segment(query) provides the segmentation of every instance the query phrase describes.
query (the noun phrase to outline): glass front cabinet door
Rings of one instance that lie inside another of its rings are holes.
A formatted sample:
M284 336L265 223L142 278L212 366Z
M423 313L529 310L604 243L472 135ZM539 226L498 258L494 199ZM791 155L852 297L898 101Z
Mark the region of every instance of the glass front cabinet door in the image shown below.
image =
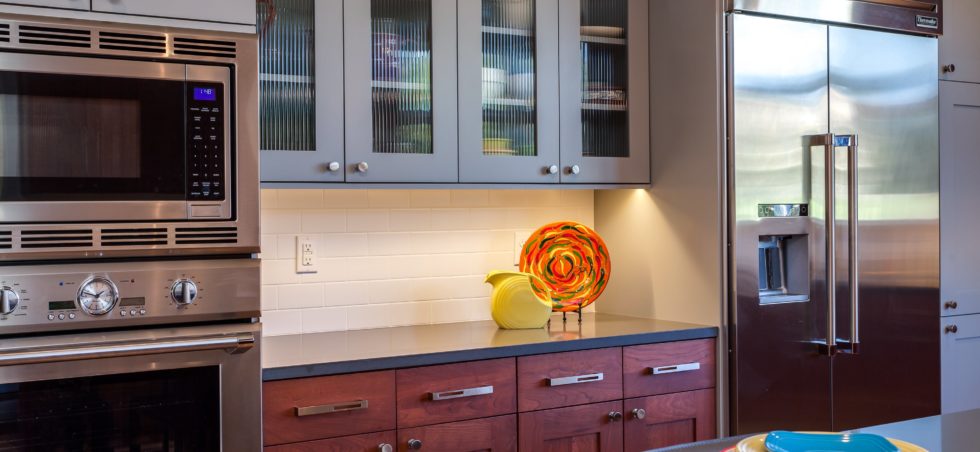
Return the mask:
M559 143L558 34L558 0L459 0L459 129L460 181L466 183L558 183L560 179Z
M344 182L343 66L337 63L343 60L343 0L258 0L257 5L257 29L259 36L260 106L260 123L261 177L263 182Z
M649 11L649 0L561 0L562 6L559 13L561 85L561 183L604 184L645 184L650 182L650 131Z
M456 0L344 0L344 32L346 87L346 182L394 183L405 182L452 183L458 181L456 86Z

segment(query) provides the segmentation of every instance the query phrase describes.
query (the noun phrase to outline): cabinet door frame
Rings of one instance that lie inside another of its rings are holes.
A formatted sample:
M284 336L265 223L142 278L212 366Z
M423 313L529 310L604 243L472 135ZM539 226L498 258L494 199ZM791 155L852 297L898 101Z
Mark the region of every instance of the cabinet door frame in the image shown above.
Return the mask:
M943 35L939 37L940 66L937 70L941 80L980 83L980 52L977 48L976 43L980 37L980 32L975 25L980 18L980 5L974 0L944 0L942 4L943 12ZM941 67L952 64L956 67L954 72L944 72Z
M979 357L980 345L980 314L941 318L938 333L942 335L941 358L942 380L941 388L942 408L942 413L948 413L980 408L980 395L976 390L976 382L980 377L980 361ZM946 327L956 326L956 332L945 332Z
M537 135L536 156L512 156L484 155L483 148L482 73L483 62L482 39L482 0L459 0L458 20L459 76L459 143L460 183L504 183L557 184L560 180L559 174L551 174L546 170L553 165L560 165L559 140L559 76L558 72L559 56L558 30L559 0L535 0L535 13L536 129Z
M329 163L336 162L344 167L344 67L336 62L344 60L344 33L343 0L314 0L314 53L315 123L315 149L300 151L261 150L261 178L263 182L344 182L344 170L329 171Z
M6 0L0 3L22 6L65 9L84 11L90 11L92 7L92 3L91 0Z
M624 432L623 419L613 421L607 416L613 411L623 414L623 400L613 401L522 413L518 415L518 432L519 450L530 452L541 450L544 442L565 438L570 438L592 433L600 436L600 452L623 450L624 440Z
M91 10L97 12L155 17L235 24L252 25L256 24L255 5L247 6L240 0L211 0L206 2L190 0L170 0L166 1L152 0L91 0Z
M627 38L628 78L627 95L629 138L629 157L587 157L583 155L582 130L582 106L581 15L581 0L562 0L563 6L560 11L561 121L561 183L569 184L649 184L651 176L650 95L650 0L626 0L628 9ZM573 174L571 168L577 165L582 171L578 174Z
M651 443L653 439L649 430L651 426L664 425L689 420L694 422L694 437L689 442L709 440L717 437L717 420L716 389L710 388L683 392L628 399L624 401L624 447L627 452L648 450L656 448L670 447L682 443L660 444ZM646 410L642 420L632 412L638 409Z
M371 2L367 0L344 0L344 41L345 53L344 64L346 96L344 101L347 125L345 130L347 144L345 169L348 183L453 183L458 181L457 123L456 98L457 91L456 0L431 0L431 42L432 130L433 148L431 154L382 154L373 152L372 91L372 60ZM369 164L366 172L357 171L357 165L362 162Z

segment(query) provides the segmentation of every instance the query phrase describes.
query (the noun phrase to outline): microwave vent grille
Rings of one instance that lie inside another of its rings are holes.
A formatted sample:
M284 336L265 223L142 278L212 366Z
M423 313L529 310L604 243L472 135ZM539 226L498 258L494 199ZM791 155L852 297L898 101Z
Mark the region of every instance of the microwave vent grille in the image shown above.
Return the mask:
M12 246L12 235L11 231L0 231L0 249L10 249Z
M176 228L175 233L175 244L179 245L196 244L214 244L237 243L238 239L237 231L237 227L188 227L186 228Z
M55 27L27 25L20 25L18 28L18 43L42 46L71 47L80 48L90 48L92 42L91 31L87 29L82 29Z
M10 42L10 24L0 23L0 42Z
M167 38L163 35L124 33L101 31L99 34L99 49L161 54L166 54L167 50Z
M168 245L168 232L166 228L132 228L128 229L102 229L100 242L102 246L111 247L134 246L163 245Z
M236 46L235 42L229 41L222 41L193 38L173 37L173 53L176 55L185 55L224 58L236 58Z
M23 249L58 248L78 248L91 247L93 244L93 235L91 229L66 229L62 230L27 230L21 231L20 246Z

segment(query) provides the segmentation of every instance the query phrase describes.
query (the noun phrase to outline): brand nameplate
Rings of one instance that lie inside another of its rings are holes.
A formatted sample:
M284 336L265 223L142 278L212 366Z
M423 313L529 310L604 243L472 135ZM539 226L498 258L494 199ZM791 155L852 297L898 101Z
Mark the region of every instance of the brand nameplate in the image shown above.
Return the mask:
M930 16L916 15L916 26L922 28L939 29L939 18Z

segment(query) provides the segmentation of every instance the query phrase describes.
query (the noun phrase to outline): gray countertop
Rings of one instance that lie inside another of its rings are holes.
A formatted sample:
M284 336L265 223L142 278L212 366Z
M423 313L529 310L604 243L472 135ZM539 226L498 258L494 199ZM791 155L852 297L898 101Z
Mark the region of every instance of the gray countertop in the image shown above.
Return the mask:
M368 371L527 355L716 337L718 333L717 327L675 322L601 314L584 314L581 326L574 315L569 315L567 324L555 317L549 327L533 330L501 330L491 321L385 328L379 329L263 337L262 348L263 377L265 381Z
M980 450L980 409L929 417L859 429L853 432L871 433L912 443L934 452L945 451L954 452ZM662 449L659 451L708 452L718 452L735 445L742 437L702 442Z

